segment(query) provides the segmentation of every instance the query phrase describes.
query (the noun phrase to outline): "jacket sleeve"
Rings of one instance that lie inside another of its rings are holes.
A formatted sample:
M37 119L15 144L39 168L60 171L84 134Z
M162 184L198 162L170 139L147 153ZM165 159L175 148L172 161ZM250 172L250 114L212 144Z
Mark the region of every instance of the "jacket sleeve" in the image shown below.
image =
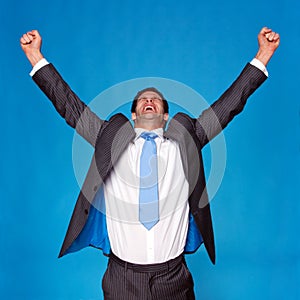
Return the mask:
M105 122L99 118L96 114L92 112L86 104L80 100L78 96L74 93L52 64L48 64L35 73L32 78L39 87L51 101L58 113L64 118L68 125L72 127L85 139L93 146L95 147L97 137L102 125Z
M196 133L203 147L205 145L224 129L234 117L242 111L249 97L268 77L260 70L254 66L248 63L238 77L228 89L222 94L220 98L211 105L208 109L204 110L197 120L196 125Z

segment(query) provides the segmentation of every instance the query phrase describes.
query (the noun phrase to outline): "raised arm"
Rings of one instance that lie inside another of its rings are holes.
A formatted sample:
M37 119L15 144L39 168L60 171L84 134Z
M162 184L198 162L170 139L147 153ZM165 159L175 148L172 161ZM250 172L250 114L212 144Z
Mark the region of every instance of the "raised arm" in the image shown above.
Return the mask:
M265 68L278 46L280 40L279 35L264 26L258 35L259 48L256 57L256 61L247 64L239 76L227 90L222 94L220 98L201 114L197 121L195 126L197 135L203 146L206 144L225 128L232 119L243 110L247 100L252 93L268 78L262 69ZM258 64L262 66L262 68L257 68Z
M71 127L75 128L77 132L87 140L91 145L95 146L96 140L99 132L104 121L102 120L89 109L85 103L81 101L59 74L52 64L46 63L44 66L37 70L33 76L33 79L40 88L52 102L55 108ZM37 66L37 63L40 63L44 57L41 52L42 38L37 30L32 30L23 35L20 40L21 47L32 66L33 67Z

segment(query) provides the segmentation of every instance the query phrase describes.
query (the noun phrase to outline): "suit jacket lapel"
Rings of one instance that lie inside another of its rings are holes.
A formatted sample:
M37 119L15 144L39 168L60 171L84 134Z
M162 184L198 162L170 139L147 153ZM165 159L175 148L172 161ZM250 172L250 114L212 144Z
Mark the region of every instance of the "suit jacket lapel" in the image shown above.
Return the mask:
M189 183L189 202L190 210L201 234L206 248L210 258L213 263L215 262L215 254L214 237L209 202L206 187L205 177L201 151L201 145L195 133L193 121L188 115L178 112L170 122L167 130L165 133L165 137L175 140L179 146L185 175Z
M189 194L191 194L196 184L200 169L200 160L199 156L200 154L197 145L197 141L193 135L193 127L191 119L184 114L178 112L173 118L170 122L168 127L164 134L165 137L173 140L177 142L179 146L182 162L184 170L185 176L189 183Z
M131 141L135 138L135 132L129 120L122 114L116 114L106 123L100 133L96 144L95 151L95 157L98 171L102 181L105 181L115 163Z

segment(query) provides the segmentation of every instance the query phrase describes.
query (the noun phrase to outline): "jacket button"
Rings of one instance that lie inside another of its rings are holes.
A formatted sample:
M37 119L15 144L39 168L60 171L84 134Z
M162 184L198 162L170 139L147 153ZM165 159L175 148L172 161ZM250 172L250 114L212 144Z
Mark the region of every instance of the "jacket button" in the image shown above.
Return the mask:
M97 191L98 187L97 185L93 187L95 188L92 190Z
M84 211L87 216L88 214L88 209L85 209Z

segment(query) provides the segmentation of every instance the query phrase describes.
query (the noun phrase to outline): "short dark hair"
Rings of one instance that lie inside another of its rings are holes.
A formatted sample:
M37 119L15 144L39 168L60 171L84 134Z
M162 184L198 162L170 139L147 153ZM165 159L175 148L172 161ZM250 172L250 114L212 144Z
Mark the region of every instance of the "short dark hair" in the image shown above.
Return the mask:
M169 106L167 101L163 95L160 91L153 87L149 87L139 91L134 98L131 108L131 112L134 113L136 109L138 98L144 93L148 91L154 92L156 93L162 98L163 102L164 113L169 113Z

